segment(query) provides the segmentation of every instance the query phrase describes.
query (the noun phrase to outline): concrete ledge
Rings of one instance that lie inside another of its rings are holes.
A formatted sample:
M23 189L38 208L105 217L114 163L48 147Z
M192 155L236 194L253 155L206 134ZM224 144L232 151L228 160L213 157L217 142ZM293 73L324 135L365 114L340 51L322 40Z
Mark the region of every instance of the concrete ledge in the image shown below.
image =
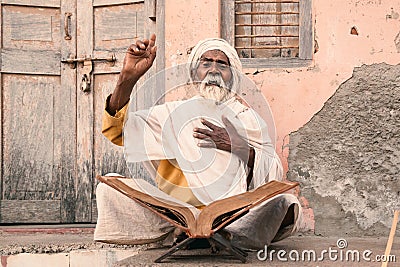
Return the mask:
M97 267L106 267L113 266L118 261L128 257L131 257L139 253L136 249L128 250L116 250L95 250L73 251L69 253L43 254L37 254L23 253L15 255L1 256L1 267L20 267L24 266L35 267L80 267L84 266Z
M23 266L36 267L51 267L55 266L62 267L69 267L69 253L47 254L35 254L21 253L21 254L9 256L2 256L1 259L2 267L19 267Z
M67 236L72 236L68 240L75 238L75 243L58 242L58 251L49 249L47 253L39 252L39 249L51 248L56 245L48 242L47 234L29 234L34 237L31 241L41 245L27 244L20 246L20 252L10 250L10 245L5 247L1 244L4 239L0 237L1 267L14 267L18 266L43 267L51 266L64 267L104 267L153 266L218 266L244 266L241 262L230 257L212 254L209 249L180 251L176 254L181 256L168 258L161 264L155 264L154 260L166 252L168 248L157 246L157 244L137 246L103 244L95 242L79 242L83 234L49 234L58 239ZM375 257L383 255L386 247L387 237L378 238L374 237L349 237L345 240L338 237L323 237L311 235L304 235L300 234L275 243L267 248L267 256L264 251L260 253L256 251L249 253L248 260L244 265L253 266L360 266L381 266L381 262L377 261ZM396 237L390 254L394 256L388 266L397 266L400 261L400 238ZM303 251L315 251L317 259L311 260L307 258L301 259ZM359 261L346 260L346 254L352 255L357 250L360 254ZM372 260L368 261L362 258L362 253L367 250L372 252L368 257ZM16 243L20 240L21 234L13 233ZM346 245L342 248L338 247L338 239ZM300 257L299 261L292 258L296 256L296 250ZM323 250L327 251L320 260ZM287 260L278 259L278 252L280 257ZM32 253L25 253L31 249ZM92 238L91 234L86 236ZM327 252L331 250L331 255ZM341 260L340 252L343 256ZM267 257L263 259L259 257Z

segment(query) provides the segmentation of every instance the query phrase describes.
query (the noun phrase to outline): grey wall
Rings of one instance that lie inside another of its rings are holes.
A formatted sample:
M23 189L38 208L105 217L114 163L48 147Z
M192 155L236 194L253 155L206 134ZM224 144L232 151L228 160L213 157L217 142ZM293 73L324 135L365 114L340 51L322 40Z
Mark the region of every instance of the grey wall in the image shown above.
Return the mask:
M341 85L333 96L326 102L324 106L306 125L290 135L290 146L288 179L299 181L301 185L301 193L309 202L315 217L315 233L327 236L347 235L356 236L379 235L387 236L392 222L393 210L400 207L400 65L393 66L382 63L355 68L352 77Z

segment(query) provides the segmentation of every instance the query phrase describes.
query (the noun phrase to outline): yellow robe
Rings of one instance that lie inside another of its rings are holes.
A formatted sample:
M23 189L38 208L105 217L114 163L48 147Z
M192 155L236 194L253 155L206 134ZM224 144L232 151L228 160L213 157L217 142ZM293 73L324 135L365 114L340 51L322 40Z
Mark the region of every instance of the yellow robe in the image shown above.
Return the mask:
M182 171L176 167L177 163L171 164L170 160L161 160L157 170L156 182L160 190L176 198L199 208L201 208L203 205L194 195L188 186L187 181ZM129 104L128 102L121 110L117 111L115 115L111 116L105 109L104 111L102 121L102 134L113 143L119 146L123 146L123 126L127 109Z

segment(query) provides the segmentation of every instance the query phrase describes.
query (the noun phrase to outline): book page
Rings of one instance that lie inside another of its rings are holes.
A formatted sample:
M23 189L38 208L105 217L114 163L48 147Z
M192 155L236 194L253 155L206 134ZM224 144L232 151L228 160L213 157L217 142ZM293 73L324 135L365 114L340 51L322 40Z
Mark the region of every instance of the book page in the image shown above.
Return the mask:
M198 218L196 232L200 236L210 234L211 231L217 231L232 222L236 218L248 211L251 208L277 195L285 192L292 188L296 187L298 184L297 182L281 181L277 181L273 180L259 187L252 191L245 192L240 194L216 201L212 203L202 210Z
M188 208L193 214L196 219L200 213L200 210L193 206L169 195L160 190L146 181L142 179L137 179L127 178L129 179L123 178L125 179L117 179L120 181L124 183L133 189L134 189L155 198L159 200L160 201L173 206L184 207Z
M97 179L113 188L132 199L145 208L148 209L169 222L185 231L196 227L196 218L200 212L197 208L168 195L142 179L133 179L117 177L101 176L96 176Z

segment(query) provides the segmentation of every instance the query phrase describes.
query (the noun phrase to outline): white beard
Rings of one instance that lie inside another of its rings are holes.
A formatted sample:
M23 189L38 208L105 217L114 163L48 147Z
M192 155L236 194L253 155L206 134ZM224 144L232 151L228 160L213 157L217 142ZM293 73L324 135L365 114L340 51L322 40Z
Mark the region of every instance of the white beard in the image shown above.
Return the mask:
M216 85L209 85L205 83L201 83L200 86L199 92L200 96L204 97L204 98L216 101L216 104L220 104L220 103L224 102L230 98L231 98L232 94L229 90L224 87L220 87Z
M208 74L200 84L199 92L200 96L201 96L207 99L213 100L215 101L217 105L222 103L223 102L224 102L233 96L232 92L230 90L226 84L223 80L221 76L217 75L218 76L209 75ZM212 83L217 83L215 84Z

